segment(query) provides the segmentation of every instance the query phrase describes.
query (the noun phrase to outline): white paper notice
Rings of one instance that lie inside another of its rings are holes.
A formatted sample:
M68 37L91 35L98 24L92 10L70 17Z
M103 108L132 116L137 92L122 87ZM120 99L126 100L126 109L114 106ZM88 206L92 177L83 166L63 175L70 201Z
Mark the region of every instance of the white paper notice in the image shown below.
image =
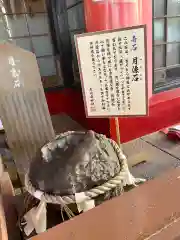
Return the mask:
M85 192L81 192L79 193L75 193L75 197L77 206L79 213L81 212L85 212L95 207L95 201L93 199L89 200L87 200L87 196L83 193Z
M0 119L0 130L4 130L4 128Z
M147 89L146 66L146 61L145 26L132 27L132 28L84 34L75 36L77 52L78 57L85 103L87 117L101 117L147 115Z

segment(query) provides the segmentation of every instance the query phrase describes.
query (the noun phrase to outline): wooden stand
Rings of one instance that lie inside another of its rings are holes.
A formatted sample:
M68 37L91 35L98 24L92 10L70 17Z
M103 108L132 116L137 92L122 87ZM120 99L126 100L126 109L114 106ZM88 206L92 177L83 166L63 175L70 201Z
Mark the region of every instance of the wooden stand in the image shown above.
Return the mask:
M120 147L121 145L120 137L120 133L119 122L118 117L115 117L115 121L116 131L117 142Z

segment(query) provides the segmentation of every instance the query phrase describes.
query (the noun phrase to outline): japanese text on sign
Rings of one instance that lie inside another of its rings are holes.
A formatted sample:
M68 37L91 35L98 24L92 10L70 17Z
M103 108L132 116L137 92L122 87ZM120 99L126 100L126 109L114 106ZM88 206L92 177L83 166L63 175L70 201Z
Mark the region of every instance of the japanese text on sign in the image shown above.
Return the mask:
M13 80L13 86L14 88L18 88L21 87L20 74L20 70L21 69L17 68L17 62L18 64L19 60L14 60L16 59L12 56L11 55L8 59L8 62L11 68L10 70Z
M76 36L76 42L82 79L87 116L119 116L123 115L127 116L134 115L147 115L146 70L145 27L143 26L132 27L132 28L117 30L109 32L100 32Z

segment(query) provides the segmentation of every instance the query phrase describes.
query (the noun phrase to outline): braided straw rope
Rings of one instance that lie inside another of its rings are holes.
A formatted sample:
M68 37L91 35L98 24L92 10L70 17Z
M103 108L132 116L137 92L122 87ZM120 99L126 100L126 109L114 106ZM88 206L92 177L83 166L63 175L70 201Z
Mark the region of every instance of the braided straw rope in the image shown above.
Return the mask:
M104 141L108 141L112 146L117 155L121 165L121 169L118 175L117 175L101 185L84 192L84 193L86 197L84 200L90 200L115 188L119 185L123 185L124 186L128 184L137 186L136 185L137 182L141 182L145 180L141 179L136 179L130 174L127 163L127 160L125 156L116 142L111 139L105 137L104 135L95 133L98 138ZM76 203L75 196L75 195L62 196L49 194L46 193L34 188L28 176L28 174L26 174L25 179L25 185L26 189L29 193L35 197L36 197L36 192L40 193L42 199L47 203L58 204L62 205ZM78 133L73 131L69 131L69 132L64 133L57 136L56 139L59 137L64 137L68 135L74 133Z

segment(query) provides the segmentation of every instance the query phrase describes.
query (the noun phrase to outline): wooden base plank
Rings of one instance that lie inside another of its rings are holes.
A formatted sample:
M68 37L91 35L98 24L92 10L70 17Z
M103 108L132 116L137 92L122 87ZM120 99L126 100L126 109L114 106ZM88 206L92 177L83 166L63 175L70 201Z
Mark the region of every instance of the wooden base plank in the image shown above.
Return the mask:
M0 185L2 200L5 216L6 223L7 227L8 237L9 240L19 240L20 238L20 232L18 228L17 223L18 218L16 210L14 203L14 198L15 196L13 187L8 173L6 172L4 172L0 180Z
M4 211L2 197L0 193L0 239L3 240L8 240L7 228L6 223Z

